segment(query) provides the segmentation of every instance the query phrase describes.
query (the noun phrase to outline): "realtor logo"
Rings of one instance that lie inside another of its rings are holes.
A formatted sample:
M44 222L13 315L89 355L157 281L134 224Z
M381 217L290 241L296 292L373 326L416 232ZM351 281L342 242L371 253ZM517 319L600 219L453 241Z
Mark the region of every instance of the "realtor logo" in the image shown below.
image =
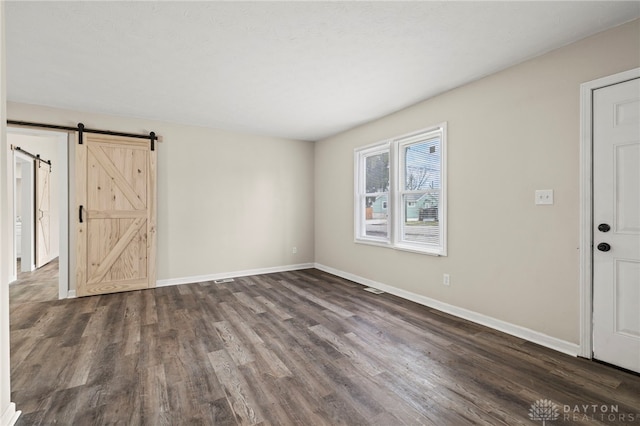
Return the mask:
M553 421L558 419L560 415L559 409L558 405L557 405L550 400L545 399L541 399L532 404L529 410L529 419L536 421L542 421L542 425L545 426L547 421Z

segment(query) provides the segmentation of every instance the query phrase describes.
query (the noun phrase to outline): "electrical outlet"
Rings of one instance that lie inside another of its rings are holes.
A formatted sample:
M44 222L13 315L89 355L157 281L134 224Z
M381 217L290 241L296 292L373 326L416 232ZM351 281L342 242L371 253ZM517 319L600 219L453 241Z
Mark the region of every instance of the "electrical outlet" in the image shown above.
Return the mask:
M535 193L535 204L538 205L553 205L554 203L553 190L549 189L550 190L536 190Z
M443 274L443 285L448 286L450 286L450 275L448 274Z
M292 253L295 254L298 252L297 247L293 247L292 249Z

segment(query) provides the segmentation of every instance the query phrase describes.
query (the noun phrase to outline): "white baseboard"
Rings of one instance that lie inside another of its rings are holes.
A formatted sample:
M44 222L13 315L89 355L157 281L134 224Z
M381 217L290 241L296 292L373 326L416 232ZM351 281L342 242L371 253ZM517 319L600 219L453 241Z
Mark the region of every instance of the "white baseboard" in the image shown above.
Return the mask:
M16 411L15 403L10 403L8 407L4 411L0 418L0 426L13 426L16 422L22 411Z
M76 298L76 290L68 290L67 294L67 298L71 299L72 298Z
M160 280L156 281L156 287L163 287L167 286L187 284L204 282L224 279L263 274L274 273L298 270L314 268L314 263L305 263L303 264L288 265L264 268L230 272L212 274L208 275L193 276Z
M579 345L569 342L523 327L472 311L452 305L427 297L368 279L323 265L316 263L314 268L355 282L363 285L379 289L402 298L470 321L532 342L549 348L576 357L579 352Z

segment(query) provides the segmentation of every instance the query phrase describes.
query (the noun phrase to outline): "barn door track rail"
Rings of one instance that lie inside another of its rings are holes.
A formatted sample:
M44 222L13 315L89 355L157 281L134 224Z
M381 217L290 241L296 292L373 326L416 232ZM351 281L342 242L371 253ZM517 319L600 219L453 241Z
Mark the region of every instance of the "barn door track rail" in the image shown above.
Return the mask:
M45 164L49 165L49 170L51 173L51 169L52 165L51 160L45 160L41 158L39 154L34 154L21 148L22 147L11 145L11 149L22 153L32 158L38 162L38 167L41 167L41 163L45 163Z
M155 142L161 140L153 131L146 135L112 131L108 130L90 129L85 127L83 123L78 123L77 127L74 127L22 121L12 120L7 120L7 125L21 126L70 131L75 131L79 133L78 142L79 144L83 144L83 133L92 133L116 136L144 139L149 139L151 150L155 151Z

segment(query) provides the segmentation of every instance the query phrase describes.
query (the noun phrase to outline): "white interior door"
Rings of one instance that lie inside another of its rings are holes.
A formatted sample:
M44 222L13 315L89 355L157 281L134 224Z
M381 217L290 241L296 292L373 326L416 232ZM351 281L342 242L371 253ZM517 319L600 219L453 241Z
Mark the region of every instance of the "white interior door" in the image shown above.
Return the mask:
M640 78L629 81L598 89L593 92L593 310L593 352L594 358L640 373Z

